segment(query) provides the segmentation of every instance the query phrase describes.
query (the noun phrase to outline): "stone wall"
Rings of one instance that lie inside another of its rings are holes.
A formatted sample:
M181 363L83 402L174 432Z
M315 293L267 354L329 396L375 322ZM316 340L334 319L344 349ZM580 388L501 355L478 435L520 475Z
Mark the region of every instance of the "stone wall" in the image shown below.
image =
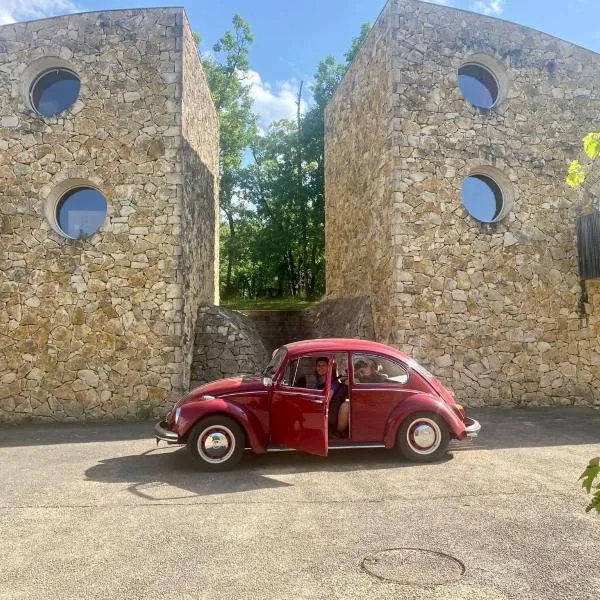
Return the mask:
M184 304L183 349L185 359L183 381L189 383L198 308L202 304L218 304L218 234L219 230L218 179L218 149L219 129L218 118L207 82L198 58L198 51L186 17L183 30L182 101L182 137L183 215L181 224L183 292Z
M295 310L244 310L242 313L252 321L269 355L277 348L284 344L309 338L305 333L304 326L304 316L303 311Z
M192 388L206 382L238 374L259 374L271 358L265 349L259 334L252 320L238 312L215 306L201 306L198 313L192 370Z
M569 190L564 183L568 161L578 156L582 135L600 127L600 56L542 33L503 21L414 0L390 1L332 101L327 113L327 165L328 297L342 297L350 289L373 296L377 337L417 357L454 390L460 402L473 405L600 404L599 285L589 282L582 293L576 267L575 218L591 201ZM462 204L461 190L465 177L482 167L496 170L505 178L515 201L505 219L488 225L470 218ZM484 55L502 66L506 95L492 110L478 110L466 101L457 86L457 71L470 57ZM393 153L380 152L380 170L391 169L391 202L382 206L368 201L376 158L369 135L374 126L372 114L386 113L393 135ZM349 268L341 268L331 258L341 261L349 246L373 245L373 238L381 238L382 264L392 264L389 289L382 276L362 283ZM391 85L379 95L372 94L373 109L363 107L365 91L382 68L373 61L376 46L385 45L391 57ZM375 227L369 218L361 222L352 216L361 203L363 212L376 211L382 223ZM351 141L347 127L353 123Z
M375 340L374 324L371 303L369 297L356 297L333 300L325 300L303 311L303 339L320 338L354 338Z
M382 337L394 315L390 300L393 290L393 255L391 249L392 175L392 135L391 52L389 41L394 14L389 4L379 17L361 51L355 58L326 111L325 132L326 159L325 164L326 196L326 278L327 298L342 298L350 296L370 296L374 305L375 327L378 336Z
M216 184L215 154L218 137L211 114L202 120L210 99L205 93L194 112L207 130L198 146L189 131L182 137L182 56L184 20L183 9L151 9L90 13L1 26L0 36L0 421L40 418L62 420L134 417L155 407L159 413L187 387L182 339L185 303L193 306L206 280L188 272L191 252L184 251L181 231L187 218L203 218L203 210L191 211L187 199L198 196L183 183L182 162L200 147L207 150L201 161L211 175L205 173L200 186L206 211L214 211ZM47 215L59 193L74 183L98 188L108 201L107 216L99 231L84 241L69 239L54 230ZM82 79L78 102L56 117L41 117L29 106L28 93L31 75L48 65L70 68Z

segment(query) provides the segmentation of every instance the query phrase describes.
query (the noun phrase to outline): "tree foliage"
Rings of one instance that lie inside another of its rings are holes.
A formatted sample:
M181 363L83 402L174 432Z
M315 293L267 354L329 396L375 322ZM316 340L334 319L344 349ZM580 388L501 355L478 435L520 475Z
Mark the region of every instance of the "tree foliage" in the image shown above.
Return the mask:
M220 204L223 221L220 232L221 262L221 292L224 299L233 296L290 295L314 299L324 291L324 117L326 106L371 27L368 23L364 24L345 56L347 62L339 63L331 55L319 62L311 87L313 101L308 111L302 115L303 83L299 83L295 118L272 123L264 133L257 135L257 119L254 115L248 81L249 69L249 50L253 37L249 24L237 14L233 20L233 28L214 45L212 54L204 58L204 66L220 121Z
M567 179L567 184L571 187L577 187L583 184L588 176L591 165L600 155L600 133L588 133L583 140L583 148L588 160L587 164L582 164L579 160L574 160L569 164Z
M600 472L600 457L596 457L591 459L587 467L579 479L582 480L582 487L586 490L588 494L592 494L590 502L586 508L586 512L594 510L600 515L600 483L593 483L599 478Z
M247 216L246 208L238 200L237 190L240 184L243 157L246 149L255 137L257 118L254 114L248 81L249 69L249 50L253 37L250 25L237 13L232 20L233 30L226 32L212 48L213 53L203 57L203 65L216 109L219 115L220 135L219 167L220 173L219 204L226 221L228 230L225 236L226 243L221 243L221 259L227 266L223 275L223 292L225 296L233 293L232 270L238 259L238 253L243 246L243 240L238 239L236 223ZM198 35L196 41L201 42Z

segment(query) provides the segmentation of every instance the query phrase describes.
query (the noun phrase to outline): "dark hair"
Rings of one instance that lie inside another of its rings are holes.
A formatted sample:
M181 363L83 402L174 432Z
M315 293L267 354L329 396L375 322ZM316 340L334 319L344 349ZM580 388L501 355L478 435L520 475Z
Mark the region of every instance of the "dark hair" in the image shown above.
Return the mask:
M329 359L328 357L320 356L322 357L317 357L315 364L319 362L324 362L329 363Z
M355 370L356 369L359 369L363 367L368 367L369 365L366 361L362 360L358 360L354 365Z

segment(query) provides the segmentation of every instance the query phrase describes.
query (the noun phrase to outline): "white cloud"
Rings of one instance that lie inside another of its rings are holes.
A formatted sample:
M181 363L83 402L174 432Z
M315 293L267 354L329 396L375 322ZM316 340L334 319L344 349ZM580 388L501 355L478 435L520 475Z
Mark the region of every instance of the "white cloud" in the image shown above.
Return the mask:
M21 21L39 19L47 17L71 13L81 10L72 0L1 0L0 11L0 25Z
M255 71L250 70L248 75L247 82L250 87L250 94L254 102L254 110L259 115L261 127L266 129L271 122L281 119L296 119L296 105L299 83L293 79L282 82L278 82L274 87L263 81L259 73ZM307 106L306 100L301 100L301 112L305 113ZM305 84L304 89L308 89Z
M504 0L475 0L470 6L472 10L488 15L499 16L503 12L504 8Z

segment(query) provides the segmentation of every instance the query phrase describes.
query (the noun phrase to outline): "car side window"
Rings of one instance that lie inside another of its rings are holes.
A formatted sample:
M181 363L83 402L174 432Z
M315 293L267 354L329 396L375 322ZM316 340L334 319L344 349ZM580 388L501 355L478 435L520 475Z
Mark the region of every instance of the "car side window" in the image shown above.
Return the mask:
M353 367L354 383L361 384L379 383L396 385L401 384L405 384L409 381L409 376L405 367L399 363L382 357L377 355L365 354L355 354L353 357Z
M317 376L315 370L315 364L318 357L312 356L306 356L298 359L292 360L287 365L280 383L284 386L288 387L310 389L317 391L321 391L317 386Z

